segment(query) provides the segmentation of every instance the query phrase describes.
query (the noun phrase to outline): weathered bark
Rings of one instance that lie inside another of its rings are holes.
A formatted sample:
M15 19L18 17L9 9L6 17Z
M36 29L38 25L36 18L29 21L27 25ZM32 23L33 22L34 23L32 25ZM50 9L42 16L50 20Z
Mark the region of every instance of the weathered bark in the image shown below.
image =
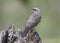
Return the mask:
M10 29L5 30L7 31L1 32L0 33L0 43L41 43L41 39L39 35L35 29L30 29L25 37L21 37L22 33L22 31L20 30L18 31L17 29L14 33L12 29L11 31L12 28ZM17 31L17 32L16 33L16 31Z

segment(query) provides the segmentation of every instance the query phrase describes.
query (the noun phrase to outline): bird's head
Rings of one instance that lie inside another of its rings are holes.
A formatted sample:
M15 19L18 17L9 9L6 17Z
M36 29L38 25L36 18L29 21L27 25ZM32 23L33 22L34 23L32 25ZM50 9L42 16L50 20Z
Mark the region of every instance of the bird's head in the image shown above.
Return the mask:
M38 8L33 8L33 10L32 8L33 12L35 12L40 13L40 9Z

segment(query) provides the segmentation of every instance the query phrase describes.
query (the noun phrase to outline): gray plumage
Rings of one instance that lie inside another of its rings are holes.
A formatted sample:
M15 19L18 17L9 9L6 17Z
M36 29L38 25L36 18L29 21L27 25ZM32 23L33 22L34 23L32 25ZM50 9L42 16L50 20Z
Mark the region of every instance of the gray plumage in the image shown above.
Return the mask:
M40 9L36 8L34 8L33 11L33 13L29 18L25 26L24 30L22 34L22 37L25 37L30 29L31 29L38 25L38 24L41 20Z

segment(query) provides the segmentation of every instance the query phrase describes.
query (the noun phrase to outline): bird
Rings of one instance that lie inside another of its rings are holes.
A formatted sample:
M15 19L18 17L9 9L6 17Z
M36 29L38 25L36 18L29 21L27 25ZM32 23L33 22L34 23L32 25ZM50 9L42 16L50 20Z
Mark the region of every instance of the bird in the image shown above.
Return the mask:
M2 36L2 43L14 43L14 42L18 42L19 43L19 42L22 42L22 43L28 43L28 41L26 40L30 39L37 42L36 43L38 43L41 42L41 38L39 37L39 34L36 31L34 32L35 27L39 24L40 21L41 21L40 9L39 8L33 8L32 10L33 10L33 12L30 17L28 19L24 28L23 32L22 30L18 29L15 31L15 33L14 33L13 29L14 29L14 25L9 25L8 29L3 32L2 32L3 36ZM32 42L29 42L32 43ZM0 39L1 40L1 38ZM29 38L27 39L27 38ZM36 39L34 40L34 39ZM0 33L1 34L1 33ZM0 36L1 37L1 36ZM33 36L33 37L32 37ZM1 42L1 41L0 41ZM35 43L35 42L34 42Z
M32 9L33 13L32 14L27 21L27 22L23 31L21 37L25 37L29 31L30 30L34 28L34 27L38 25L38 24L41 20L40 9L38 8L34 8Z

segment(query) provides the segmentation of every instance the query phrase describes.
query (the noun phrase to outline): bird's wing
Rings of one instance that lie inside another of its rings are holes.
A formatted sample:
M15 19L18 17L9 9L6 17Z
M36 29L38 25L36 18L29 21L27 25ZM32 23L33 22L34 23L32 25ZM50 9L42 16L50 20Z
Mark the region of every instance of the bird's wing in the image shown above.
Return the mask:
M38 25L38 24L41 20L41 16L36 16L38 17L31 18L27 21L27 25L26 23L23 33L22 31L22 37L25 37L30 29L31 29Z

